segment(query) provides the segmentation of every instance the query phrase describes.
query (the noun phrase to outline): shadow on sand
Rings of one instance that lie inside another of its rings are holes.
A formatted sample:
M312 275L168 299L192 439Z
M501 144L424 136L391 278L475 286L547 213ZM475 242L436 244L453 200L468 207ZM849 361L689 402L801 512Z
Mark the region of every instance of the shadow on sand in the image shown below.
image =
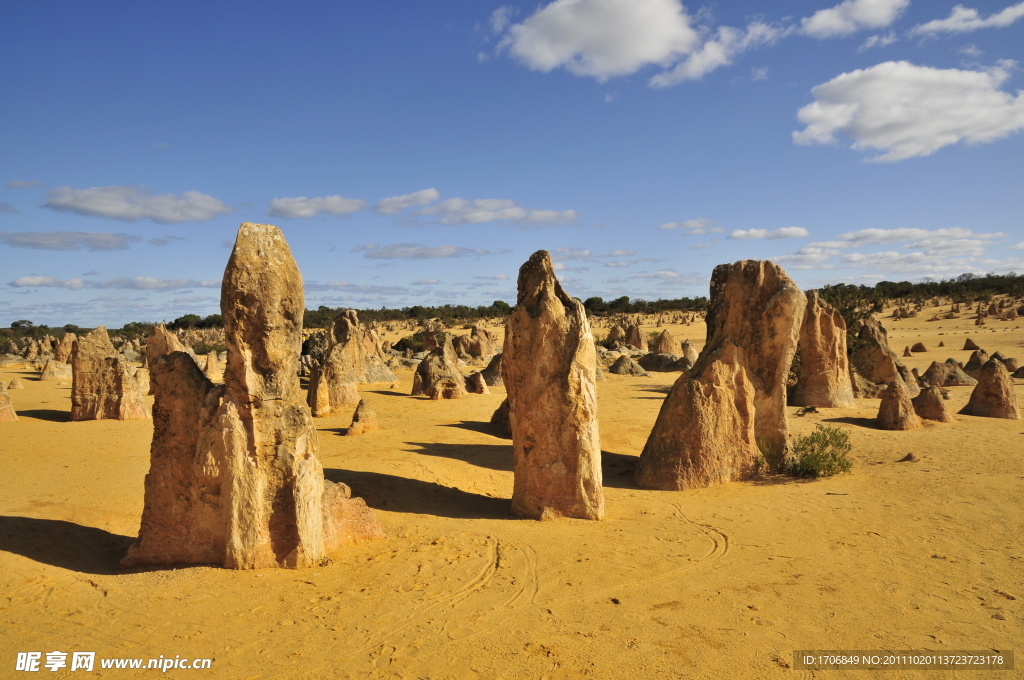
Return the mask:
M353 495L363 498L367 505L371 508L393 512L431 515L459 519L521 519L510 515L510 499L495 498L444 486L440 484L381 473L325 468L325 477L331 481L345 483L351 487Z
M32 560L81 573L94 574L115 574L118 563L135 538L111 533L103 530L60 520L39 519L16 516L0 516L0 551L17 554Z
M52 409L30 409L17 411L18 416L53 422L70 422L70 412Z
M875 418L841 417L837 417L833 418L823 418L821 422L829 422L840 423L867 428L868 429L879 429Z
M408 449L414 453L430 456L447 458L462 461L476 466L499 471L513 471L513 449L511 442L507 444L456 444L413 442L405 442L417 449Z

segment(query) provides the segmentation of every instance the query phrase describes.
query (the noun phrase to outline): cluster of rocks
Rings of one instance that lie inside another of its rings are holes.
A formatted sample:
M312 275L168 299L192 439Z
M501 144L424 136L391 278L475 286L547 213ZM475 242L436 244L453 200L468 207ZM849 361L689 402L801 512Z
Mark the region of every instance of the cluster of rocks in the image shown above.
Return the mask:
M307 400L314 417L326 417L336 413L343 408L357 405L360 400L358 384L393 382L398 378L388 366L386 358L375 331L362 325L355 310L347 310L334 319L328 332L328 343L326 351L320 360L312 365L309 376L309 385Z
M325 480L319 459L317 434L309 408L303 398L298 376L304 296L301 276L282 233L273 225L242 224L223 278L221 298L227 356L223 385L214 385L187 352L175 350L149 360L155 396L151 467L145 482L145 502L139 534L121 565L127 566L216 563L234 569L316 566L335 548L354 541L384 536L373 512L344 485Z

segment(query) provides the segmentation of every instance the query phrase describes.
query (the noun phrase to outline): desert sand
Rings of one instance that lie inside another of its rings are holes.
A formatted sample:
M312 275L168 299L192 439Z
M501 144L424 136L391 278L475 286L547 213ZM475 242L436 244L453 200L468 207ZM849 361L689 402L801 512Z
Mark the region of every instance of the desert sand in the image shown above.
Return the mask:
M0 614L4 677L10 677L18 651L95 651L98 658L213 658L210 670L168 670L165 678L700 678L867 677L854 671L792 671L793 649L1024 649L1024 421L954 415L954 422L899 433L875 428L878 399L858 399L854 409L826 409L800 417L789 407L791 433L808 434L820 422L839 425L852 435L854 472L818 481L771 477L682 492L638 490L632 473L666 392L679 373L656 373L649 377L608 376L598 387L606 514L604 521L564 519L541 522L510 516L512 446L487 424L505 390L448 402L410 396L412 371L400 371L397 385L361 386L361 394L377 412L381 430L342 437L354 411L316 420L326 477L349 484L375 510L388 538L344 548L319 568L241 571L209 567L117 571L116 566L138 531L153 421L69 421L71 385L37 381L32 370L4 370L0 381L20 377L29 388L10 392L20 421L0 424L4 473L0 481ZM896 321L883 316L893 350L922 341L929 351L902 360L923 372L933 360L968 359L962 343L970 336L984 349L1024 360L1024 332L1016 321L973 326L973 319ZM675 338L704 345L704 324L670 327ZM88 677L153 677L154 670L100 670ZM951 387L949 406L955 413L967 402L972 387ZM869 677L919 678L917 671L886 671ZM927 677L976 677L976 671L932 672ZM1015 380L1017 399L1024 405L1024 381ZM1019 668L993 677L1021 677ZM897 462L911 452L917 462Z

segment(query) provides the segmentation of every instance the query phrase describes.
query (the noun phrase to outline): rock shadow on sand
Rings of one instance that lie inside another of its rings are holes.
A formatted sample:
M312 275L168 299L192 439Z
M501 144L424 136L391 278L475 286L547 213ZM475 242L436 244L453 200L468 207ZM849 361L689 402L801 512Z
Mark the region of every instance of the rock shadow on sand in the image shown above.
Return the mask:
M879 429L876 418L846 417L823 418L821 422L841 423L875 430Z
M81 573L104 575L117 573L117 565L135 538L60 520L41 519L16 516L0 516L0 551L17 554L37 562Z
M54 422L70 422L70 412L53 409L28 409L16 411L19 417L30 418Z
M324 468L325 479L336 482L342 482L350 486L354 496L362 497L368 506L376 510L403 513L430 515L458 519L492 519L521 520L510 513L510 499L492 497L469 492L435 483L382 473Z
M511 444L454 444L418 442L405 442L411 446L419 448L409 450L413 453L462 461L476 466L498 471L513 472L513 448Z

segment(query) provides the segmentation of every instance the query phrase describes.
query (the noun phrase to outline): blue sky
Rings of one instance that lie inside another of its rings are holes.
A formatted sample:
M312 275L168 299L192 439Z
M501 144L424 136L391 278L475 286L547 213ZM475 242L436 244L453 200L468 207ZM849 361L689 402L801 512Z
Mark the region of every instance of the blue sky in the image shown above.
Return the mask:
M514 299L517 268L537 248L551 250L565 287L576 296L652 298L704 295L714 265L745 258L776 259L801 285L949 277L963 272L1024 271L1024 3L889 0L688 3L671 0L560 0L540 4L441 2L309 3L3 3L0 20L0 327L25 317L41 324L112 325L218 311L219 281L240 222L276 223L285 232L306 281L307 306L395 307Z

